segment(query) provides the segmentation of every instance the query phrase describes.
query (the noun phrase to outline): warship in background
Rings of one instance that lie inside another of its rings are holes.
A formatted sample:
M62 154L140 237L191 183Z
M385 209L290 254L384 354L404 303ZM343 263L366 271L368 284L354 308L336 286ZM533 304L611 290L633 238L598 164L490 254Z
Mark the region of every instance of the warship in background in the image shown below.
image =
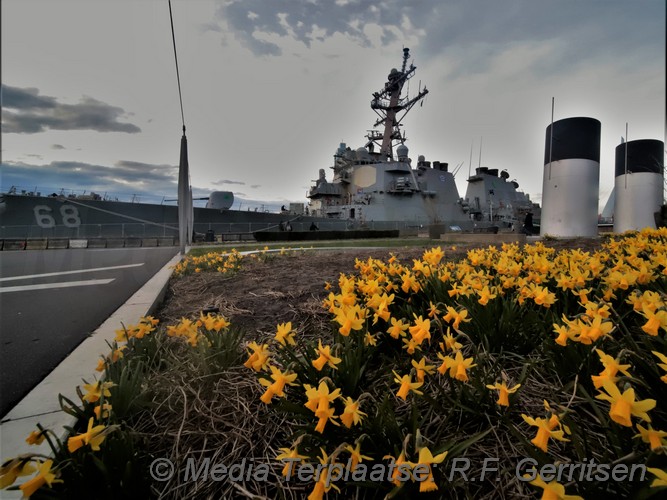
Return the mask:
M232 210L234 199L232 192L212 192L205 207L193 207L194 233L204 238L252 239L260 232L276 232L287 226L296 232L317 228L322 231L391 230L410 234L436 226L442 231L519 230L526 214L532 212L535 221L539 218L539 207L517 189L518 183L509 180L508 172L480 167L469 179L465 198L461 198L448 163L436 161L430 162L420 155L414 168L409 157L401 122L409 111L429 93L424 86L413 99L403 93L404 85L415 73L415 65L407 66L410 49L404 48L401 70L392 69L382 90L372 94L371 108L379 115L364 146L354 150L341 143L334 156L333 181L327 181L324 168L307 195L309 204L293 203L279 212ZM12 190L0 195L0 239L53 238L178 237L178 214L176 205L112 200L94 193L83 196L58 194L42 195L37 192Z
M407 113L428 94L428 89L420 88L414 98L402 94L405 83L414 76L416 68L411 64L408 68L409 49L404 48L402 70L392 69L383 88L372 94L371 107L379 117L366 137L367 141L363 147L352 149L342 142L334 155L333 180L328 182L324 169L320 169L318 178L308 194L310 213L317 216L357 222L362 225L383 221L392 221L417 226L444 225L445 230L469 231L486 227L517 229L529 212L535 220L539 219L540 209L527 195L518 191L519 184L514 180L510 181L508 172L481 167L469 179L465 198L460 198L454 176L446 162L436 161L430 162L420 155L415 167L409 157L402 122Z

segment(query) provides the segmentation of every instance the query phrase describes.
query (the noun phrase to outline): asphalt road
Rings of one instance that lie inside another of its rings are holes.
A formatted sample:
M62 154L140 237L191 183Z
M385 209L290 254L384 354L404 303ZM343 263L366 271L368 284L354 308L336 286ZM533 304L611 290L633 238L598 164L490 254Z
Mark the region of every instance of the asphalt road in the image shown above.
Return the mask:
M178 247L89 249L0 252L0 418L16 404L74 349L177 253ZM91 360L91 370L97 361Z

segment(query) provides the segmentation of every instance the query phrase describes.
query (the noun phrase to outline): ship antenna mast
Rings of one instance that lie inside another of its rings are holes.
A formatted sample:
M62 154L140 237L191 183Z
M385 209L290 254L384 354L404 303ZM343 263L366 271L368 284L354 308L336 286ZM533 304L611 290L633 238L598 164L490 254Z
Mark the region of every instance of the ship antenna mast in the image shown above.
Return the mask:
M393 160L393 146L403 143L406 139L400 129L401 122L411 108L429 93L425 86L423 90L420 89L417 95L410 100L408 96L400 97L404 85L414 74L416 68L412 63L408 69L407 64L409 56L409 48L404 48L401 71L392 69L382 91L372 93L371 108L378 114L379 118L375 123L374 127L384 125L383 133L373 130L368 133L369 144L381 142L380 153L384 159Z

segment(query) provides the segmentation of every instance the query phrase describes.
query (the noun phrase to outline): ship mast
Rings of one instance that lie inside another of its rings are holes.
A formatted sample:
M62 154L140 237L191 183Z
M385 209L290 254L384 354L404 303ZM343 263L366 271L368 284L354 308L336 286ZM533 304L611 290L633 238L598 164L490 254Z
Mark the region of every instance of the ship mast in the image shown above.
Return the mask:
M388 76L388 80L383 89L372 94L371 108L378 114L379 118L375 123L374 128L385 124L383 133L374 130L369 132L368 137L369 141L367 146L378 144L381 139L380 153L385 159L393 160L393 146L404 143L405 138L400 130L400 123L410 109L418 102L425 97L428 92L425 86L412 100L408 96L400 97L404 85L414 74L416 68L412 63L406 72L407 61L409 57L409 48L403 48L403 60L401 72L393 68Z

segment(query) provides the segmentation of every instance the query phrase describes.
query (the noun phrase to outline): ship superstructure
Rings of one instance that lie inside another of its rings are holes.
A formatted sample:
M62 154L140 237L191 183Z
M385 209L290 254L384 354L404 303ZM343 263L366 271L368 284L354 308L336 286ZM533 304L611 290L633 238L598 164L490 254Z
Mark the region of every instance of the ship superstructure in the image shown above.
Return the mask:
M345 219L361 224L377 221L406 221L421 225L439 223L464 223L471 220L463 208L453 176L445 162L435 161L431 163L421 155L415 167L409 157L405 134L401 131L402 121L413 106L420 102L429 93L425 87L419 89L417 95L411 98L402 94L406 82L414 76L416 68L412 63L408 68L409 49L404 48L402 70L392 69L383 88L372 94L371 108L378 116L373 129L368 132L366 145L353 150L342 142L334 154L333 181L327 181L324 169L320 170L319 177L308 194L311 214L334 219Z

